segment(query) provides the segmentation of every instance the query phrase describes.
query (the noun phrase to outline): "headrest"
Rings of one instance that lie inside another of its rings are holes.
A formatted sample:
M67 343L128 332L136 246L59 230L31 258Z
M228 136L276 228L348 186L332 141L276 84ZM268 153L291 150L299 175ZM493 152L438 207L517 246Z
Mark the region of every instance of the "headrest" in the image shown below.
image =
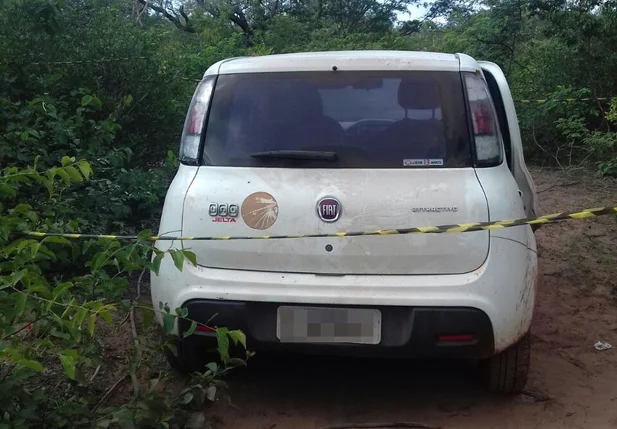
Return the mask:
M273 95L272 100L275 104L274 108L284 117L298 118L318 116L322 114L323 109L321 96L316 89L305 82L293 80L279 84Z
M414 79L405 79L401 80L398 92L398 102L401 107L407 110L412 110L437 109L441 106L439 94L439 90L436 84L432 79L424 78L416 78Z

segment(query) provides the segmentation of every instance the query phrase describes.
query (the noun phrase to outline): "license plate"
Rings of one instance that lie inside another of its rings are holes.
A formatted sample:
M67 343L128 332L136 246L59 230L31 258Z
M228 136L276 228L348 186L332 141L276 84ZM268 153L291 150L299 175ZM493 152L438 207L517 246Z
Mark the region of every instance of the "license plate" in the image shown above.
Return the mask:
M379 344L381 339L381 314L380 310L368 309L285 306L280 306L277 312L277 336L281 342L292 343L344 343L367 344Z

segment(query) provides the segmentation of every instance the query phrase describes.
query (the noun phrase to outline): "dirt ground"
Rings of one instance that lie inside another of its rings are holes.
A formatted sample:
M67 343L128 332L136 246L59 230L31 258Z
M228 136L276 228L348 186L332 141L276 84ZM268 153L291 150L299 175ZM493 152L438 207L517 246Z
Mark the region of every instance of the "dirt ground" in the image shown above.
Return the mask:
M591 220L576 220L545 226L537 232L540 266L538 305L532 328L533 337L532 362L527 395L504 397L487 394L477 383L473 366L462 362L372 360L291 356L255 356L249 363L249 368L230 380L231 406L222 400L214 408L211 420L219 429L314 429L341 423L415 421L447 428L617 428L617 218L608 216ZM617 181L597 179L587 173L577 172L564 173L537 169L532 171L539 193L541 214L561 211L617 204ZM597 340L610 342L614 348L598 352L593 346Z

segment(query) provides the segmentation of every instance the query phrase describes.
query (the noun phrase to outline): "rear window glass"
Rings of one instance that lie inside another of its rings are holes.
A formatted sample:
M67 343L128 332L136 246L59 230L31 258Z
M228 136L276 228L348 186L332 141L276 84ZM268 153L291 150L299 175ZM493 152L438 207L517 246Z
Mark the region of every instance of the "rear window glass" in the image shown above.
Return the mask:
M276 73L219 75L211 106L205 135L204 162L211 165L230 166L325 168L434 168L471 166L468 126L461 77L457 72L313 72L309 73ZM311 155L326 154L325 158Z

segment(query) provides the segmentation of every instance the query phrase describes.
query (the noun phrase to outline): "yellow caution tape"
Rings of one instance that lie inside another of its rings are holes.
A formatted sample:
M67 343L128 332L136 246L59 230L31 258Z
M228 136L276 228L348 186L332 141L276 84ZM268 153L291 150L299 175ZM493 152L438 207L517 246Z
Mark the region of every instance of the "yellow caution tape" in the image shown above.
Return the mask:
M103 63L116 62L131 61L141 59L146 60L150 58L143 56L138 57L129 57L107 58L102 58L82 60L76 60L54 61L47 61L33 62L29 64L36 65L40 65L44 64L51 65L63 65L82 64Z
M141 239L151 241L200 241L231 240L261 240L305 238L334 238L359 236L422 234L445 233L459 233L486 230L492 230L525 225L535 225L570 219L581 219L602 216L612 214L617 214L617 206L593 208L578 211L557 213L531 218L525 218L513 220L506 220L422 227L387 229L368 231L313 234L278 235L266 236L208 236L200 237L178 236L153 236ZM101 239L124 240L138 240L138 236L118 235L106 235L59 233L52 233L28 231L21 234L33 237L61 237L71 239Z
M557 99L552 101L561 102L565 102L586 101L606 101L611 99L607 97L595 97L591 98L587 97L585 98L575 98ZM549 101L548 99L538 99L534 100L528 99L515 100L520 103L527 103L525 104L532 103L543 104Z

